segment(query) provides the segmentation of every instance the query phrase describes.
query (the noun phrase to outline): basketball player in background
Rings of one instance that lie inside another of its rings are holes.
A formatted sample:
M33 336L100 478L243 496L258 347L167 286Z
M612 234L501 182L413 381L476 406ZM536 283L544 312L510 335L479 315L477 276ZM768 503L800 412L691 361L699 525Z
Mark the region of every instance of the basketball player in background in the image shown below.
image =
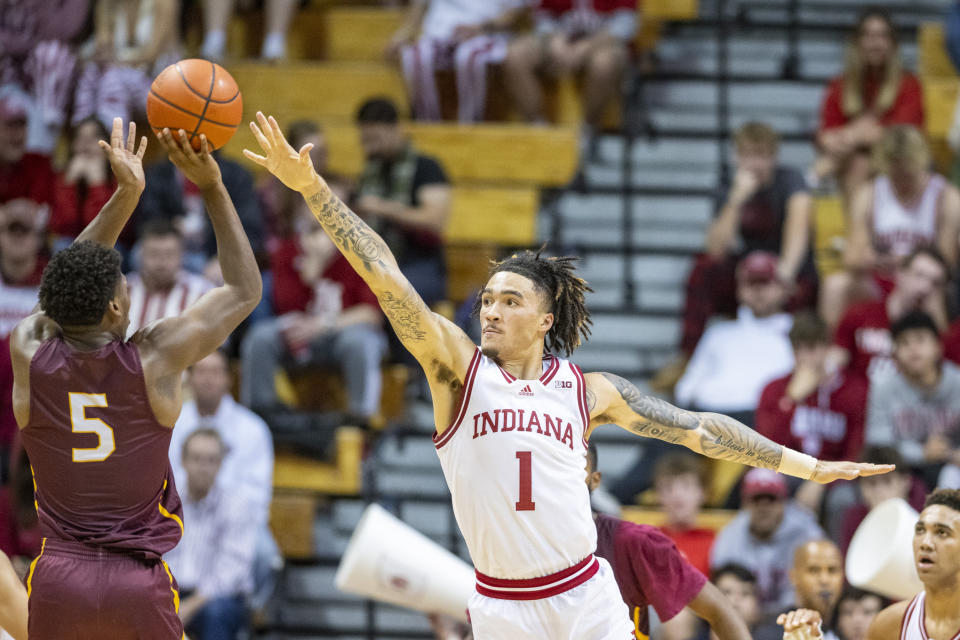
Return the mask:
M575 275L572 258L544 258L528 250L499 262L477 300L482 333L479 349L459 327L429 310L407 280L381 238L338 199L312 167L309 143L298 152L287 143L276 121L259 113L251 127L264 155L245 150L244 154L303 196L318 221L377 296L399 339L424 368L432 394L436 430L433 438L452 497L455 514L477 572L477 589L468 604L477 640L534 638L575 639L629 638L633 630L608 562L594 558L597 538L584 477L586 442L595 427L612 422L634 433L682 445L709 456L772 469L820 482L887 472L890 467L817 460L771 442L744 425L720 414L688 412L641 393L628 381L610 373L583 374L577 366L549 352L571 353L589 333L589 315L584 302L586 283Z
M182 534L181 507L167 455L172 429L180 410L182 372L217 348L253 309L261 297L261 281L254 256L203 135L200 153L193 151L182 129L176 139L166 128L158 137L171 160L201 192L216 235L225 284L208 292L179 315L152 322L125 341L130 301L114 245L145 187L142 166L146 137L135 152L135 126L131 123L125 146L121 121L115 120L110 144L102 143L119 184L116 193L70 247L55 255L44 272L39 293L39 311L20 322L11 336L11 351L14 369L13 409L32 465L43 544L26 577L30 640L89 639L175 640L183 637L176 581L160 557L176 545Z
M930 494L915 526L913 542L913 553L917 573L925 589L911 600L898 602L880 612L870 625L867 640L950 640L960 636L960 490L941 489Z

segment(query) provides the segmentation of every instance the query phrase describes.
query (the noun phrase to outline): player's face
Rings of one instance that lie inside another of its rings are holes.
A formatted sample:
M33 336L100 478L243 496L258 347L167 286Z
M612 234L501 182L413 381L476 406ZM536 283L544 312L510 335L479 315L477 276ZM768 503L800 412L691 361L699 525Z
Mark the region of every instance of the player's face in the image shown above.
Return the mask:
M825 617L829 618L839 598L843 584L842 558L836 546L828 542L816 542L805 545L805 550L800 552L797 565L793 570L792 575L797 591L800 606L817 610Z
M662 477L657 480L655 487L658 500L667 514L668 520L672 525L692 526L704 500L704 490L696 474L688 473L681 475Z
M524 352L543 338L553 323L553 314L545 312L542 296L535 288L532 280L515 273L503 271L493 275L481 293L480 321L481 325L481 350L487 356L503 361Z
M945 584L956 585L960 571L960 513L942 505L933 505L923 510L915 527L913 546L914 555L917 571L921 581L927 586Z
M926 329L909 329L900 334L895 341L893 355L899 369L906 377L914 379L926 377L935 371L940 365L942 354L942 347L938 336Z
M732 575L728 574L723 576L716 582L716 586L730 602L749 628L756 624L759 618L759 608L755 585L748 582L744 582Z
M176 277L182 266L183 251L181 241L176 235L169 235L148 237L143 241L141 259L141 275L146 285L153 289L162 289L171 287L176 282Z
M841 603L838 611L837 630L840 636L846 640L866 640L868 628L882 607L882 600L876 596L870 595L858 600L846 600Z

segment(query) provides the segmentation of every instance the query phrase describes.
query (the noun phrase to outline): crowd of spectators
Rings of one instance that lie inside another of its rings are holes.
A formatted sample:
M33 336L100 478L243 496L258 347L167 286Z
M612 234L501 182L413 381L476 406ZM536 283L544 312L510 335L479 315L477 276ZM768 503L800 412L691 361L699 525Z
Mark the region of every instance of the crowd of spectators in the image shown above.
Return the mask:
M697 523L712 488L711 468L660 443L647 444L634 471L612 482L612 495L627 505L648 488L667 516L662 532L733 604L757 638L764 638L770 617L796 605L818 609L827 621L828 639L860 640L883 598L844 587L841 561L857 525L874 506L891 497L917 504L932 487L960 488L960 327L953 289L960 237L960 191L932 167L920 82L901 62L895 25L885 11L865 10L852 31L842 73L825 88L812 168L790 166L779 159L779 134L766 122L747 122L734 133L732 177L717 199L716 214L688 277L679 355L650 385L685 407L731 414L773 440L823 459L854 459L899 465L897 473L829 487L790 481L768 470L750 470L724 502L740 511L720 533ZM217 162L264 273L265 300L235 336L190 371L190 394L174 432L170 457L191 525L170 561L184 589L182 617L201 638L235 637L278 555L268 527L273 465L272 416L288 411L274 385L275 372L322 368L339 372L347 393L346 421L367 428L380 412L382 362L411 363L379 311L376 298L317 225L303 201L272 179L257 181L248 168L216 152ZM20 0L0 6L0 477L0 547L19 564L39 550L29 465L19 445L10 399L9 330L35 306L41 271L52 253L68 245L110 197L116 183L98 145L115 118L140 119L151 77L185 53L181 1L68 0L52 14L46 4ZM618 94L640 20L634 0L490 0L410 0L402 26L383 47L405 77L412 117L435 121L452 112L463 124L485 119L495 66L519 117L533 124L546 123L545 82L570 74L580 78L587 140L603 128L606 107ZM403 107L376 97L363 103L354 118L365 161L357 177L325 174L336 191L384 237L406 276L430 306L448 297L443 237L454 197L446 171L437 160L420 152L401 127ZM147 167L144 197L118 244L131 290L130 333L185 308L220 280L213 235L199 192L161 157ZM819 273L813 252L814 195L837 194L847 222L841 269ZM223 59L233 1L202 1L202 56ZM282 60L296 1L267 0L262 59ZM297 148L310 141L312 159L321 172L328 165L324 129L314 121L289 122L288 137ZM436 71L455 72L457 110L446 110ZM703 637L695 624L679 640Z

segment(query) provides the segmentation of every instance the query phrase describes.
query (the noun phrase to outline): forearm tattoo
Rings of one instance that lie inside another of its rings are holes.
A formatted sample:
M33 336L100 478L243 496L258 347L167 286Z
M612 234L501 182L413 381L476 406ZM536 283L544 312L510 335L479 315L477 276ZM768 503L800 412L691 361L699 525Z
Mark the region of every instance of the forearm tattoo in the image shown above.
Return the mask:
M382 260L389 252L383 240L333 193L329 191L315 193L307 199L309 207L330 237L349 258L351 254L360 260L368 271L372 271L374 265L386 266Z
M654 438L675 444L682 444L713 458L738 462L744 464L775 469L779 466L783 447L771 441L744 424L722 414L692 412L678 408L665 401L642 393L630 382L616 375L603 373L604 377L614 385L628 406L636 416L626 427L638 435Z
M431 313L420 297L411 290L409 294L402 298L398 298L391 291L386 291L379 296L381 307L391 323L399 339L405 344L412 342L423 342L426 338L426 332L422 325L425 313Z

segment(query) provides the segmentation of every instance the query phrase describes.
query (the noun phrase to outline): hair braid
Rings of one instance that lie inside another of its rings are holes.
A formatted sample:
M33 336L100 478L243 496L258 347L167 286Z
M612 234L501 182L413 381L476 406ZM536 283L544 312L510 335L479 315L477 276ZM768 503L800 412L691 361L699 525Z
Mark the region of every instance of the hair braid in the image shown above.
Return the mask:
M503 271L513 272L530 279L536 288L550 304L549 312L554 313L554 323L545 336L545 346L548 351L562 351L567 357L589 337L592 322L585 301L585 293L592 290L584 279L576 275L575 264L577 258L569 256L555 257L542 257L539 251L524 250L500 261L492 261L490 275ZM479 314L482 298L478 296L474 303L474 314Z

